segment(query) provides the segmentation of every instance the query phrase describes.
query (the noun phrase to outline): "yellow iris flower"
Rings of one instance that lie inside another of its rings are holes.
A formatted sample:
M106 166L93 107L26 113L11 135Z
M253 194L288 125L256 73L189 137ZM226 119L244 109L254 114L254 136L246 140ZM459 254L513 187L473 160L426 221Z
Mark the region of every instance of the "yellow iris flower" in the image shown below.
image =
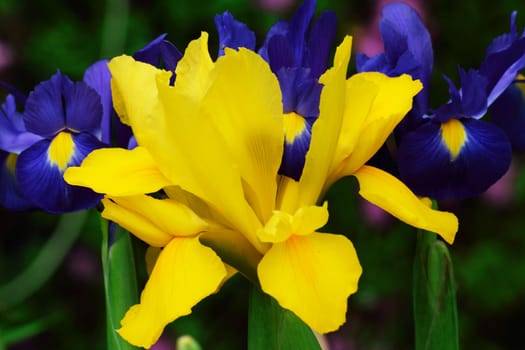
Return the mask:
M455 215L430 209L399 181L387 173L364 164L379 148L412 105L412 99L422 85L406 75L393 79L379 73L363 73L346 78L351 48L351 38L347 36L337 49L333 66L319 79L323 86L320 102L320 116L313 126L311 142L300 182L278 175L284 140L283 111L278 80L264 60L254 52L242 48L238 51L226 49L225 55L213 62L208 52L206 32L200 38L190 43L176 69L177 78L173 87L169 85L170 73L124 56L114 58L110 63L114 106L121 119L131 126L139 146L133 150L105 149L93 151L78 168L68 168L65 177L67 183L89 187L106 195L102 216L116 222L152 246L163 247L140 299L127 313L118 332L130 343L148 348L157 340L166 324L191 312L191 308L203 298L215 292L228 276L227 266L233 266L315 330L323 334L338 329L345 321L347 298L356 291L362 270L352 243L342 235L317 232L328 220L327 204L319 204L320 199L330 185L343 176L353 175L358 179L362 196L411 225L440 234L447 242L452 243L458 225ZM146 194L163 190L168 198L158 200Z

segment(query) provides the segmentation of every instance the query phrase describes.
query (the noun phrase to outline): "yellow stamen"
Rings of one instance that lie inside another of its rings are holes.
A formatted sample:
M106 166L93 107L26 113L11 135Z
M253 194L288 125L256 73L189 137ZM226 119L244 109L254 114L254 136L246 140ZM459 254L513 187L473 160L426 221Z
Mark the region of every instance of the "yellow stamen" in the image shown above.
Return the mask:
M450 153L451 157L451 161L455 160L459 154L462 148L467 140L467 135L464 128L463 124L459 120L455 119L451 119L441 125L441 136L443 144L447 147Z
M304 118L295 112L290 112L292 113L287 113L283 115L284 119L283 120L285 136L285 140L287 144L292 144L297 137L303 133L306 127L306 122Z
M64 170L71 159L74 153L75 149L75 145L73 141L72 136L69 132L62 131L53 138L55 139L52 140L48 150L48 159L50 163L56 166L61 170Z
M18 156L17 154L11 153L7 156L6 163L7 169L14 175L15 175L16 169L16 164Z
M525 83L521 82L517 83L516 82L516 86L520 89L522 96L525 96ZM518 74L516 78L516 79L521 81L525 80L525 76L521 74Z

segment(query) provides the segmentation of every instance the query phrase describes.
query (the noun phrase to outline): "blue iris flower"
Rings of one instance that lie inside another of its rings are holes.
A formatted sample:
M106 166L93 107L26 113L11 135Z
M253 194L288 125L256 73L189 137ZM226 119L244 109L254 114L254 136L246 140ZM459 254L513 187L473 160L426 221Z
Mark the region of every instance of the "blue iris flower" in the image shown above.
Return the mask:
M424 82L424 91L415 98L413 109L396 131L398 169L402 179L416 194L438 199L447 197L462 198L476 196L484 192L507 171L511 161L512 148L507 135L501 127L480 119L486 114L488 109L514 80L519 70L525 67L525 38L516 31L516 12L511 15L510 32L494 39L487 49L484 59L479 68L466 71L459 67L460 83L459 89L449 78L444 77L449 86L449 101L435 109L428 108L429 84L433 61L433 54L430 36L416 11L406 4L396 3L383 8L380 30L384 42L385 52L373 57L359 55L357 59L357 71L379 71L391 76L407 73Z
M102 107L100 95L84 82L73 82L66 76L58 72L48 80L37 85L24 102L23 113L17 111L13 95L9 95L2 106L2 121L0 125L0 148L3 152L2 182L0 196L3 206L10 209L19 210L37 208L53 213L63 213L92 207L99 202L102 196L88 189L66 184L62 176L67 167L80 165L81 161L93 150L105 146L100 140L101 132Z
M282 93L285 130L284 154L279 173L297 180L301 177L306 155L310 142L312 125L319 115L319 103L322 86L318 81L319 77L326 70L331 50L335 37L337 21L335 14L329 11L322 13L310 30L310 24L313 18L316 4L316 0L306 0L297 10L290 21L279 21L270 28L263 45L258 52L269 64L279 81ZM215 20L219 36L219 54L223 54L225 47L235 48L244 47L255 50L255 35L243 24L235 20L228 12L221 15L216 16Z

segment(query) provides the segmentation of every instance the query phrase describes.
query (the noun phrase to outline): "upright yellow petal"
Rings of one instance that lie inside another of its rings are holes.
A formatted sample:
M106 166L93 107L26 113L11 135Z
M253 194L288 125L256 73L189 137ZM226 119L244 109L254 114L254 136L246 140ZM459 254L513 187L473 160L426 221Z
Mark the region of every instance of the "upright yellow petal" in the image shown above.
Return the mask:
M412 107L412 103L413 97L421 90L422 84L418 81L414 81L408 74L393 78L377 72L370 72L368 73L360 73L369 81L376 85L378 89L376 97L373 100L366 118L360 127L357 135L358 139L342 170L340 177L350 175L364 164L379 150L393 130ZM352 104L359 103L362 93L358 85L349 85L349 89L353 87L348 93L347 108L352 108Z
M162 79L165 84L169 84L171 73L167 71L160 70L151 65L142 62L136 61L130 56L123 55L112 59L108 65L112 75L111 86L114 107L117 113L123 122L127 124L132 124L132 120L143 117L150 114L157 100L157 79Z
M202 31L200 38L189 43L181 60L177 63L176 72L177 76L175 82L176 87L182 94L199 101L207 91L210 82L209 75L214 65L208 50L208 33Z
M244 190L249 202L255 210L262 222L267 221L271 215L275 204L277 186L276 177L282 158L284 141L281 94L277 78L271 71L269 65L255 52L242 48L237 51L230 49L225 49L225 56L219 58L213 71L213 82L203 102L203 108L225 141L235 161L245 185Z
M405 185L395 177L377 168L369 166L363 166L353 174L358 179L360 188L359 194L368 201L380 207L399 219L415 227L439 234L449 244L453 243L458 227L458 220L454 214L431 209L422 201Z
M314 233L306 236L294 236L282 243L276 243L265 255L258 266L258 273L261 286L264 292L274 297L282 307L290 310L316 331L320 333L325 333L337 330L346 321L347 298L357 290L358 281L362 271L354 247L348 239L340 235L320 233Z
M320 102L320 115L313 125L310 147L306 155L305 164L297 192L290 186L290 194L284 193L280 199L282 208L286 210L295 210L302 206L315 204L321 194L330 170L335 152L341 127L345 103L345 83L352 42L351 37L347 36L337 48L334 60L334 66L321 76L320 81L324 86L321 93ZM297 195L299 203L291 203Z
M124 196L149 193L155 192L166 186L170 185L170 181L163 175L149 154L147 150L141 147L131 150L116 148L100 149L92 152L84 159L80 167L71 167L67 169L64 175L65 181L72 185L88 187L99 193L103 193L112 196Z
M122 327L117 331L125 340L134 345L149 348L157 341L166 325L180 317L191 313L192 307L209 295L215 292L226 275L226 268L218 256L210 249L200 244L198 238L174 238L160 253L149 279L141 295L140 303L131 307L121 321Z

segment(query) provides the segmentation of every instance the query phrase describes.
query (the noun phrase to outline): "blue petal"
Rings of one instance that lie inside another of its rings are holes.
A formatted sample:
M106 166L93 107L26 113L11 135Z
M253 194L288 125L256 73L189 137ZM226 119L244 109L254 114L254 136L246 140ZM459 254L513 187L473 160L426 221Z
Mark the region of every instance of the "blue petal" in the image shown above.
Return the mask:
M300 68L281 68L277 73L282 93L283 103L283 113L295 112L307 119L317 118L319 114L319 109L320 97L322 86L318 83L316 79L311 78L308 69Z
M317 19L309 35L305 60L305 66L311 68L311 76L317 79L326 71L329 58L330 58L331 49L335 39L337 24L337 19L336 14L330 11L326 11Z
M398 76L404 73L409 74L423 83L423 90L416 96L413 108L418 116L428 113L428 94L430 79L433 67L433 50L430 35L417 12L408 5L401 3L394 3L384 7L382 11L382 17L379 24L384 46L384 53L369 57L365 55L357 55L357 68L358 72L369 71L378 71L391 76Z
M81 82L71 83L68 87L64 86L63 95L66 117L66 127L77 132L88 132L92 133L99 128L101 123L103 110L100 95L85 83L81 81Z
M522 89L517 84L523 85L523 83L517 83L510 86L505 91L493 104L490 109L493 123L499 126L508 136L513 148L520 150L525 150L525 100Z
M48 80L40 83L29 95L26 102L24 114L24 120L27 131L45 137L51 137L65 127L66 121L62 92L65 84L67 90L73 83L59 72L57 72Z
M501 35L495 38L489 45L486 50L485 58L492 54L499 52L506 49L515 41L519 38L516 23L517 11L512 11L510 18L510 32Z
M488 96L488 105L491 105L494 101L512 82L521 69L525 68L525 33L519 38L516 26L516 20L517 12L512 12L510 20L510 32L502 35L494 39L488 47L483 61L480 66L480 72L487 78L488 82L487 92Z
M465 140L458 154L454 157L444 142L441 131L441 124L431 120L412 132L403 135L398 148L398 164L402 180L418 195L439 199L450 197L455 198L465 198L479 195L485 191L507 171L511 160L511 146L506 136L501 129L484 121L473 119L463 119L461 122L466 134Z
M288 21L280 20L275 23L269 30L266 36L264 43L258 52L259 54L265 61L270 62L268 51L268 47L270 42L274 36L285 36L288 31L289 27Z
M15 174L16 155L11 153L0 151L0 205L9 210L15 211L19 211L31 209L35 207L21 192Z
M471 69L467 72L460 68L459 70L461 83L461 98L462 112L463 116L471 117L477 119L481 118L487 112L487 93L486 95L487 80L475 70Z
M316 5L316 0L305 0L296 11L289 23L290 25L288 35L291 45L294 50L294 56L295 66L298 67L302 66L305 52L305 43L307 31L314 14Z
M110 82L111 80L111 74L107 65L108 60L99 60L86 69L83 80L86 84L98 93L102 107L102 115L100 124L101 132L101 139L104 143L111 144L111 117L113 113L112 95Z
M17 154L42 138L35 134L26 131L22 114L18 112L17 113L15 99L13 95L8 95L0 110L0 149L8 152Z
M429 85L431 73L433 68L433 52L431 38L429 33L422 21L419 15L414 9L407 5L402 3L394 3L383 8L380 23L380 29L383 39L386 53L392 62L397 62L405 51L409 51L415 60L420 66L420 71L413 78L421 80L424 86Z
M23 152L19 156L16 169L20 187L26 197L43 210L53 213L62 213L94 207L103 196L86 188L68 185L63 179L63 173L68 166L79 166L81 162L92 150L104 146L93 136L86 133L72 135L74 145L73 149L64 149L65 153L70 153L65 167L50 160L49 152L52 141L45 139L40 141Z
M273 72L276 73L282 68L287 68L300 67L295 64L294 59L294 51L287 37L280 35L275 35L269 40L267 49L268 55L268 61Z
M215 15L214 19L219 37L219 51L218 55L220 56L224 55L224 48L228 47L230 48L237 49L241 47L247 48L251 50L255 50L256 39L254 32L249 29L245 24L235 19L230 13L227 11L220 15Z
M136 52L133 56L136 60L158 67L162 61L164 68L170 71L174 71L178 62L182 57L182 55L175 45L164 39L168 34L162 34L153 40L144 47Z

